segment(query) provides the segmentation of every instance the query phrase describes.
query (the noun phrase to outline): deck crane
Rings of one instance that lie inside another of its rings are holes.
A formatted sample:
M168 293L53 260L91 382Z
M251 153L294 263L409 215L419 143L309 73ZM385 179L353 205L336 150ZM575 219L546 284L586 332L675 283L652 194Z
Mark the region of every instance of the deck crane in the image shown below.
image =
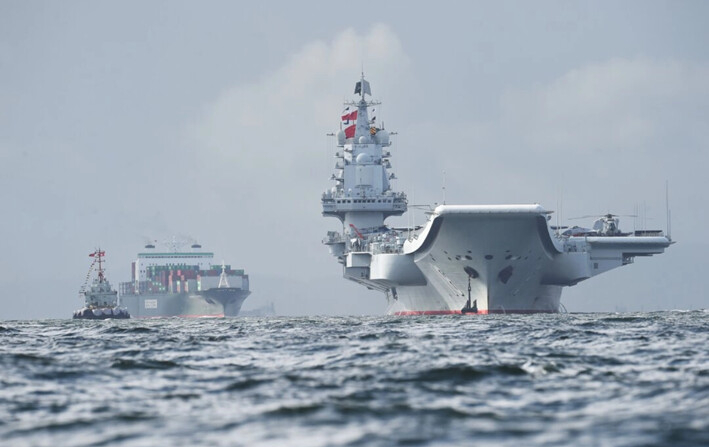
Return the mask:
M350 223L349 226L353 229L356 234L361 240L365 240L364 236L361 233L354 224Z

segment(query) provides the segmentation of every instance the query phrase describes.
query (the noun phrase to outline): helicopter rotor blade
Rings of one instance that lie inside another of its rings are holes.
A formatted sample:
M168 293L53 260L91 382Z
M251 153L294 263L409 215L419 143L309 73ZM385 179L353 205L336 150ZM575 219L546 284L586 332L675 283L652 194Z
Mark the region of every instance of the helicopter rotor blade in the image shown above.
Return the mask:
M610 213L604 213L606 214L588 215L569 218L567 219L570 220L574 220L592 218L601 218L608 217L606 218L623 217L639 217L636 215L622 215Z

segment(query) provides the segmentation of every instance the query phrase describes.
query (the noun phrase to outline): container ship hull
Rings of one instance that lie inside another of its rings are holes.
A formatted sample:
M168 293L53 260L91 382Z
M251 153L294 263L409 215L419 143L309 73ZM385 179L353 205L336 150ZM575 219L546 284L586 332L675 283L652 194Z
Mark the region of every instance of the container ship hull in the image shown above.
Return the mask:
M198 292L190 293L185 292L181 293L126 295L121 297L121 304L127 308L133 318L187 317L191 318L214 317L233 317L238 315L243 303L250 293L239 288L228 287L230 288L216 288Z

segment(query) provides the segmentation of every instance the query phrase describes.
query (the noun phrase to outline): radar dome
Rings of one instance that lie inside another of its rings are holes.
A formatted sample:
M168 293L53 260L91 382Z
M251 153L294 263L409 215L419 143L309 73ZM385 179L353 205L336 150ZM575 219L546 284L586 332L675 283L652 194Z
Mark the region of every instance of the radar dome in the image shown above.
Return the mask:
M338 145L344 145L346 140L346 136L344 131L341 130L337 132L337 139Z
M388 145L389 143L389 134L387 130L381 129L376 133L376 137L379 143L383 145Z
M371 163L372 159L372 157L368 154L364 153L360 153L356 158L356 162L359 164L366 164Z
M359 143L361 144L365 144L370 142L371 141L369 136L365 135L363 135L359 137Z

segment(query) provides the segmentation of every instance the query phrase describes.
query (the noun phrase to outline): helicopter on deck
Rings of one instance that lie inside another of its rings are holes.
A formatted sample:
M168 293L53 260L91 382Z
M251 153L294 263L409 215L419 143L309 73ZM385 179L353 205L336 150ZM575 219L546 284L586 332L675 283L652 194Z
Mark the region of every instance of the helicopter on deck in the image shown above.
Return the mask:
M589 215L572 218L569 220L593 218L596 218L591 229L575 226L568 228L562 232L562 236L626 236L632 233L626 233L621 231L619 225L619 217L637 217L634 215L619 215L608 213L600 216L596 215Z

